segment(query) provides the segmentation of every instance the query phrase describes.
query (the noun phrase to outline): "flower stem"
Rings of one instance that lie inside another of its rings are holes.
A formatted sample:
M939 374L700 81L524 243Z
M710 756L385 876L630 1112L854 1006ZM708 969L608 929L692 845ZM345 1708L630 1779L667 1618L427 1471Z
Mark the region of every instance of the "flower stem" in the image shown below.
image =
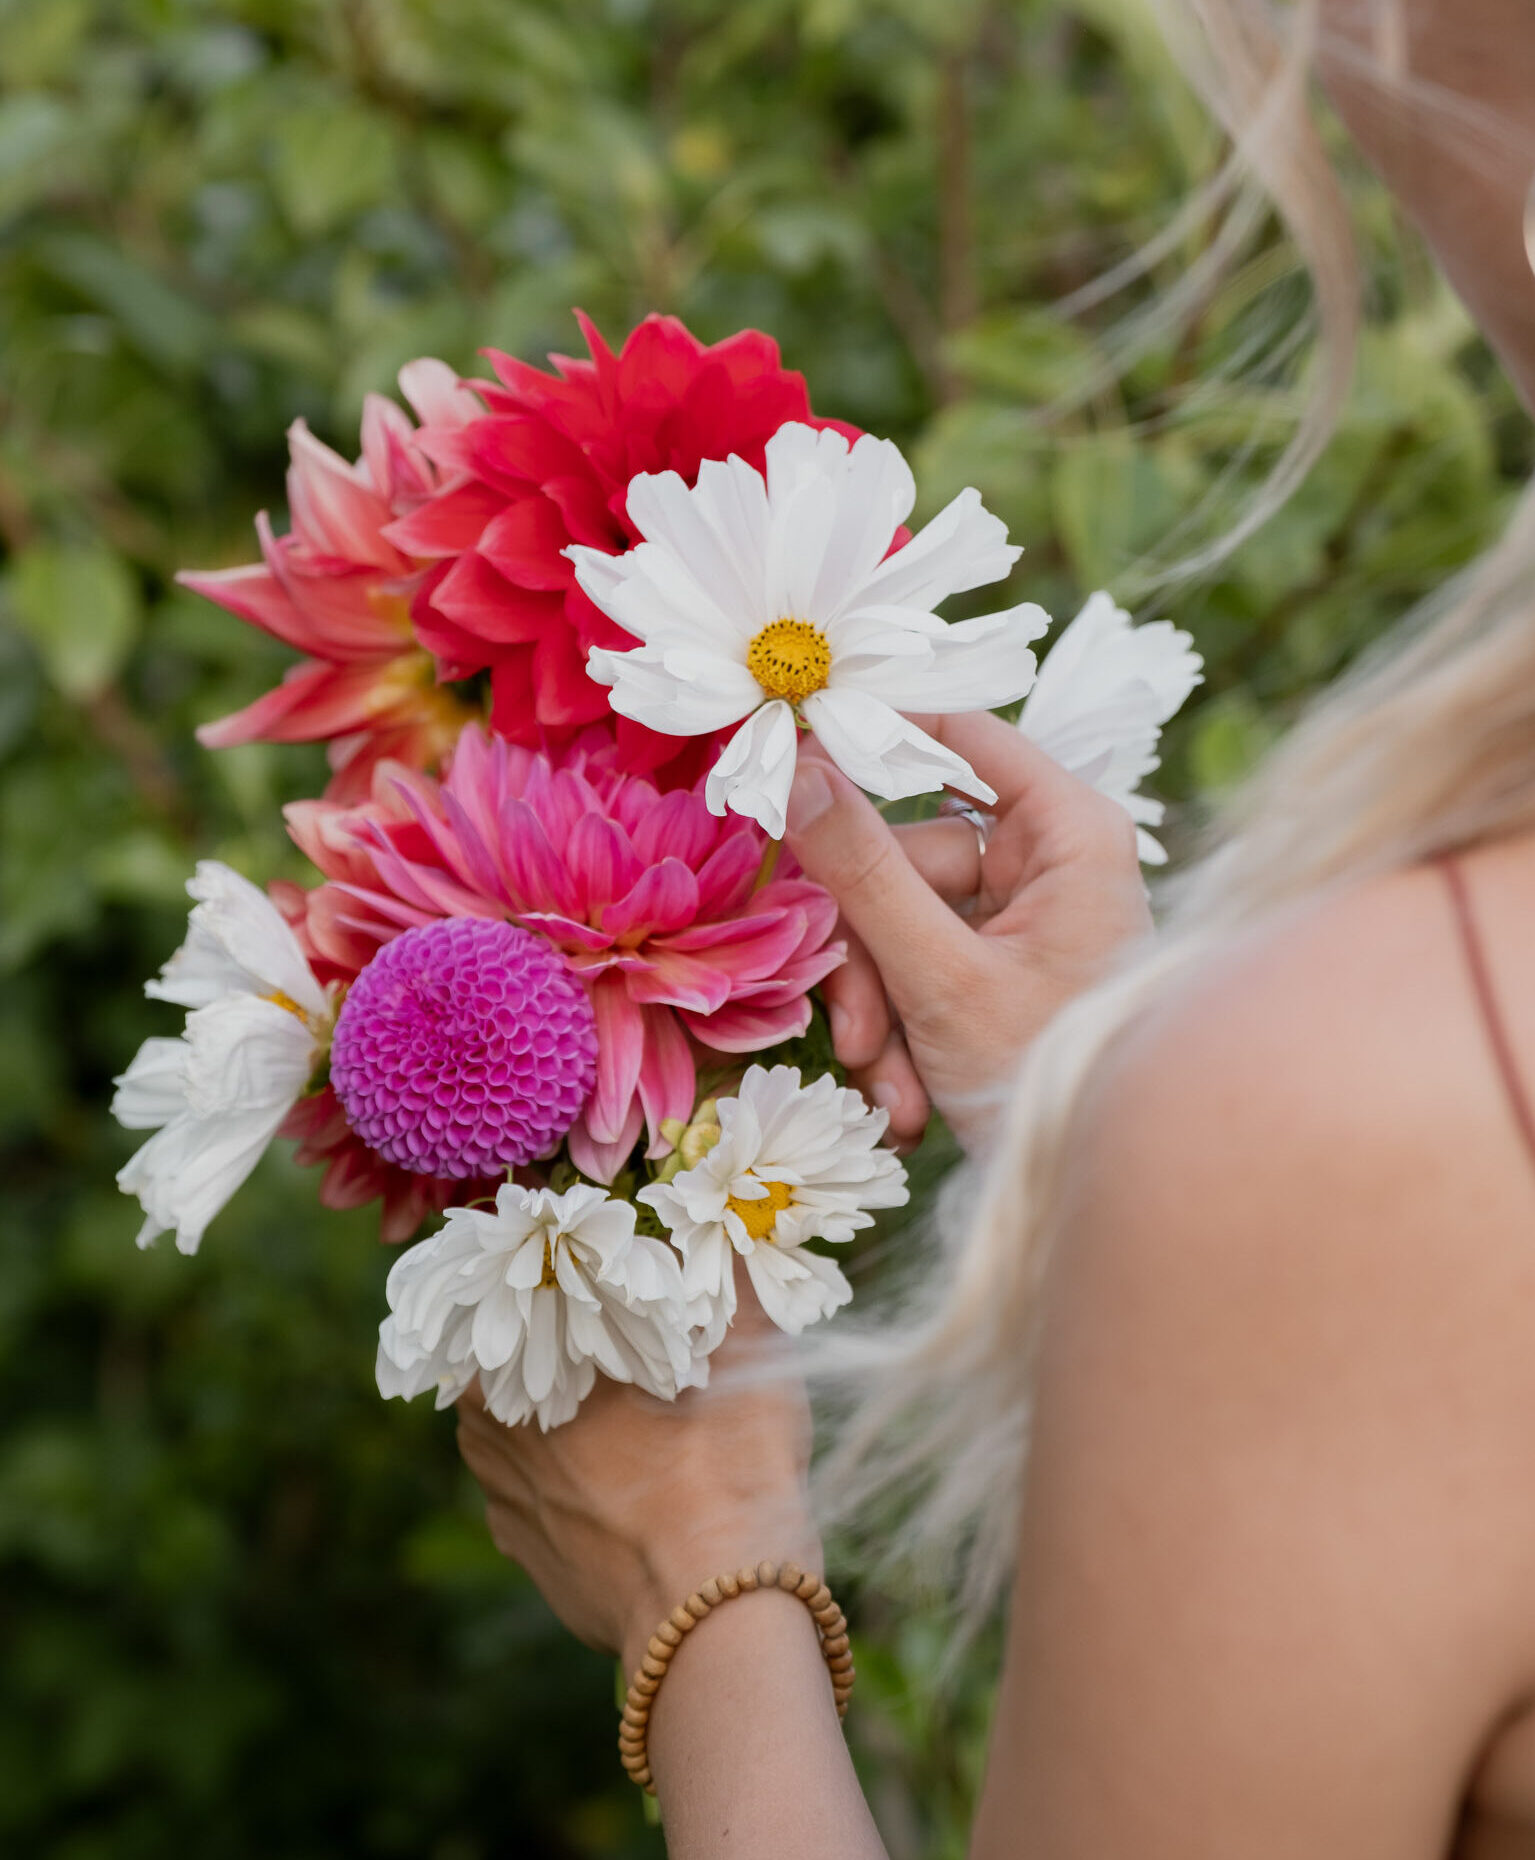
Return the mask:
M763 889L772 879L781 852L782 840L769 838L767 846L753 886L754 893Z

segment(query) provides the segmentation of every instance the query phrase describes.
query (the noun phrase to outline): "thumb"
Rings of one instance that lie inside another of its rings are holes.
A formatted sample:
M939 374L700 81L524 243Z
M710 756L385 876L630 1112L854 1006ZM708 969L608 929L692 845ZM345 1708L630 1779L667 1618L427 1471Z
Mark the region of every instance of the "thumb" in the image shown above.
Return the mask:
M837 769L817 756L801 756L787 806L787 843L807 876L824 887L836 900L846 922L871 955L898 1010L928 999L965 964L971 932L913 867L894 832L862 792Z

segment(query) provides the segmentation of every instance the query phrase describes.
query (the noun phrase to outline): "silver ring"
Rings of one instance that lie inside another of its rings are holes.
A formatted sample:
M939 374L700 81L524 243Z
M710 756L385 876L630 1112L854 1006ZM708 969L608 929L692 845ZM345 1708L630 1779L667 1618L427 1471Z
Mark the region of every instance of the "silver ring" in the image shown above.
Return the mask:
M946 794L940 801L938 811L940 817L960 820L971 826L976 835L978 856L984 859L990 834L996 823L995 816L982 811L970 802L957 796Z

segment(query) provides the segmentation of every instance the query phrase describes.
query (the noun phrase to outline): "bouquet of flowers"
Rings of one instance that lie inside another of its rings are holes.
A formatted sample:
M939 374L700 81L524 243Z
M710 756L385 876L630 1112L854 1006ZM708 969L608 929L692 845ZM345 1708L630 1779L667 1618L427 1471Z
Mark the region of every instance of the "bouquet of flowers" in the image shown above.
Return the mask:
M1161 808L1135 791L1201 663L1167 622L1136 628L1106 595L1095 595L1037 670L1033 646L1050 622L1032 603L947 623L938 605L1007 576L1020 553L971 489L913 535L914 478L895 444L812 414L804 382L757 331L706 348L672 318L648 318L615 355L581 318L590 358L554 357L552 374L490 351L494 380L463 381L432 359L401 371L402 407L371 395L354 464L292 427L288 535L257 518L261 562L182 579L304 655L275 690L199 733L208 747L258 740L326 742L332 778L323 796L289 808L286 824L317 880L259 889L223 864L198 864L187 938L146 992L188 1010L181 1035L147 1040L118 1083L114 1114L150 1135L118 1177L144 1209L140 1246L168 1230L188 1254L276 1136L295 1139L328 1207L380 1202L382 1238L408 1245L390 1270L376 1366L382 1393L453 1401L475 1377L501 1421L561 1425L603 1374L668 1399L701 1382L736 1310L738 1261L769 1318L791 1334L839 1309L852 1290L829 1252L908 1197L903 1165L881 1142L887 1118L841 1082L826 1041L808 1041L819 984L842 958L834 901L780 849L799 736L809 731L850 779L883 800L951 789L982 804L996 798L965 763L906 716L1026 704L1019 724L1068 767L1119 796L1141 822L1144 857Z

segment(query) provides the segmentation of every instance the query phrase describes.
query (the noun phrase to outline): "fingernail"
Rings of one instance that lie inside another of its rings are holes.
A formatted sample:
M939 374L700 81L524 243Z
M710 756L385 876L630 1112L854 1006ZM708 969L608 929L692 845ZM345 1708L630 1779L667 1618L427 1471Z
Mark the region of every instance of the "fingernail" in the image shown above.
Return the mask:
M824 771L813 762L801 762L796 771L786 811L788 831L792 834L804 831L832 805L833 791Z
M893 1113L901 1104L901 1093L898 1087L888 1082L881 1082L874 1086L871 1093L874 1103L879 1107Z
M840 1050L850 1029L851 1023L848 1011L839 1004L832 1004L828 1011L829 1026L834 1048Z

